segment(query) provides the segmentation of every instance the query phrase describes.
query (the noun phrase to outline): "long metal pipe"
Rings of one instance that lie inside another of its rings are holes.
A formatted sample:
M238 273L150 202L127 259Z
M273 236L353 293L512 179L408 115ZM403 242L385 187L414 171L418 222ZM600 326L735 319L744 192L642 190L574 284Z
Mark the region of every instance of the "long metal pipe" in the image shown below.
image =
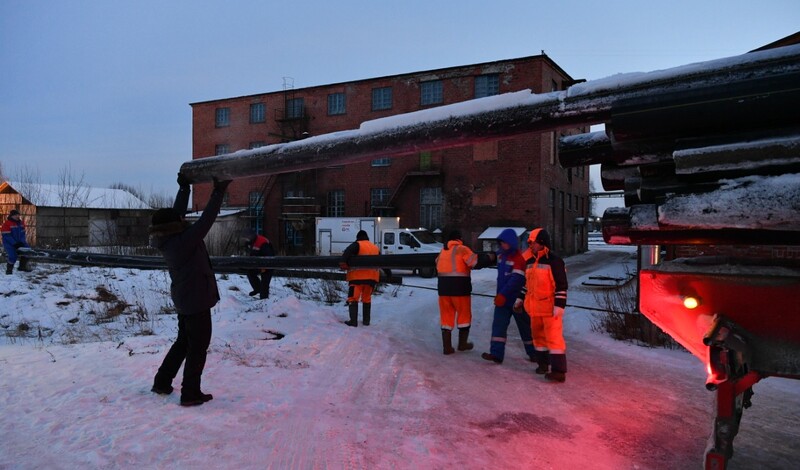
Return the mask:
M627 124L638 120L630 117L639 112L653 112L710 94L725 102L726 109L736 109L737 97L728 95L727 90L741 90L736 84L743 84L748 93L759 93L766 96L789 93L794 98L798 93L795 83L800 83L800 45L796 45L648 73L623 75L574 85L567 90L539 95L523 92L484 98L362 123L359 129L332 133L283 144L278 144L185 162L179 171L192 183L290 172L365 161L380 156L399 156L505 138L527 133L575 127L614 120ZM758 100L746 100L746 111L751 112L759 106ZM623 115L615 116L613 110L623 104ZM766 100L770 107L777 99ZM638 108L630 110L632 103Z

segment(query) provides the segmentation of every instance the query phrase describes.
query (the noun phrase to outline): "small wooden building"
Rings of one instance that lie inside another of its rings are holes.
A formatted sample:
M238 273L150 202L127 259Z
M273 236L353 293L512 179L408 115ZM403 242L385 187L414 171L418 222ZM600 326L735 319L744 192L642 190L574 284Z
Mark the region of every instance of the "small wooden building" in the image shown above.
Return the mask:
M18 210L26 226L27 239L32 246L57 249L81 247L135 247L148 245L148 228L153 209L128 191L117 189L95 188L82 185L72 186L0 181L0 214L4 219L13 208Z

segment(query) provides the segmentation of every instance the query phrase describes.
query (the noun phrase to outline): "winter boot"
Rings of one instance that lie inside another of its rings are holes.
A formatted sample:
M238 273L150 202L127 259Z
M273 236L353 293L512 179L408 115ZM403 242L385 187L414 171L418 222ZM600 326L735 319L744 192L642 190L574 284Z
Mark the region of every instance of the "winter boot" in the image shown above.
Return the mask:
M371 315L371 303L364 303L362 304L363 310L362 314L363 316L363 320L362 322L364 326L366 326L370 325Z
M13 272L13 264L7 263L6 270L6 275L11 275Z
M498 364L502 364L503 361L504 360L490 353L482 353L481 358L485 360L494 362Z
M474 346L472 342L468 342L470 327L466 327L462 328L459 328L459 338L457 350L462 351L472 350Z
M549 351L542 351L536 350L534 357L534 362L538 363L538 367L535 371L535 373L540 375L549 373L550 355Z
M545 374L545 379L546 379L552 382L557 382L561 383L565 382L565 375L567 371L567 363L565 354L550 354L550 360L552 367L552 371Z
M453 354L455 351L452 345L452 330L442 329L443 354L448 355Z
M349 320L344 322L347 325L353 327L357 327L358 323L357 321L358 315L358 302L352 302L348 305L349 311Z
M151 392L156 393L160 395L169 395L172 391L172 380L168 379L164 374L158 373L153 380L153 388L150 389Z
M199 393L188 395L182 394L180 401L180 406L197 406L207 402L213 399L213 395L200 392Z

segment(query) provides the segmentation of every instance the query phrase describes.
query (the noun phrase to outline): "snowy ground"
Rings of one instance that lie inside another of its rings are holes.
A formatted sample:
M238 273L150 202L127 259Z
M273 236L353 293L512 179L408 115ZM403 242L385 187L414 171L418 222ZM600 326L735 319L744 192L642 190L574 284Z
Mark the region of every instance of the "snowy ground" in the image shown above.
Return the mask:
M473 351L442 356L436 291L417 287L387 287L373 299L373 325L356 329L343 326L347 308L340 302L331 306L318 299L328 295L312 283L273 278L272 298L264 302L247 297L249 286L241 275L219 280L223 299L214 312L214 335L203 382L204 391L215 394L214 400L197 408L178 407L180 378L171 397L156 396L149 391L153 375L176 332L175 316L159 312L170 306L166 273L120 269L68 268L42 264L33 272L4 277L0 286L0 330L13 335L0 338L0 469L163 468L386 469L390 468L699 469L711 426L714 395L704 389L704 371L699 361L686 352L650 349L614 341L590 330L590 311L573 307L566 309L569 374L565 384L546 384L525 358L513 323L505 363L499 366L479 359L489 347L492 304L490 297L474 295ZM800 381L770 378L756 385L752 408L745 412L730 468L796 468L800 452ZM617 274L633 264L631 250L593 245L591 252L566 259L570 277L569 305L596 306L592 289L580 285L585 276ZM494 294L494 269L474 272L473 282L476 294ZM101 286L128 305L119 316L112 297L98 301ZM406 283L431 288L436 281L407 276Z

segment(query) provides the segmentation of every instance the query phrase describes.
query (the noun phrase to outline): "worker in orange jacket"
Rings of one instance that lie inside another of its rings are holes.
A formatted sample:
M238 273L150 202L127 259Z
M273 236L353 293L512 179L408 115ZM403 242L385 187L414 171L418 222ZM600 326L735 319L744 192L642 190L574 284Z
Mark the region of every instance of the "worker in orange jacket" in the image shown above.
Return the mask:
M468 341L471 324L471 295L472 289L470 273L472 269L479 269L490 264L493 260L490 255L484 254L486 258L480 256L463 244L461 232L455 229L449 234L445 245L436 260L436 264L438 275L438 283L437 288L439 296L440 319L443 347L443 354L447 355L455 353L452 343L452 330L458 325L459 333L457 349L462 352L473 349L473 344Z
M529 247L524 256L527 260L525 273L526 283L514 305L516 311L526 310L531 319L531 326L537 366L536 373L543 374L547 380L554 382L564 382L567 370L566 345L563 335L563 316L566 305L568 285L564 261L550 250L550 236L546 230L539 228L532 231L529 237Z
M349 289L347 302L349 310L349 320L344 322L347 326L358 327L358 302L361 301L363 306L362 313L362 324L366 326L370 325L371 317L371 295L380 278L380 273L378 269L370 268L355 268L349 266L350 261L354 256L379 255L379 247L371 242L366 231L361 230L357 233L356 241L348 246L343 253L342 260L339 264L341 268L347 270L346 278L349 284Z

